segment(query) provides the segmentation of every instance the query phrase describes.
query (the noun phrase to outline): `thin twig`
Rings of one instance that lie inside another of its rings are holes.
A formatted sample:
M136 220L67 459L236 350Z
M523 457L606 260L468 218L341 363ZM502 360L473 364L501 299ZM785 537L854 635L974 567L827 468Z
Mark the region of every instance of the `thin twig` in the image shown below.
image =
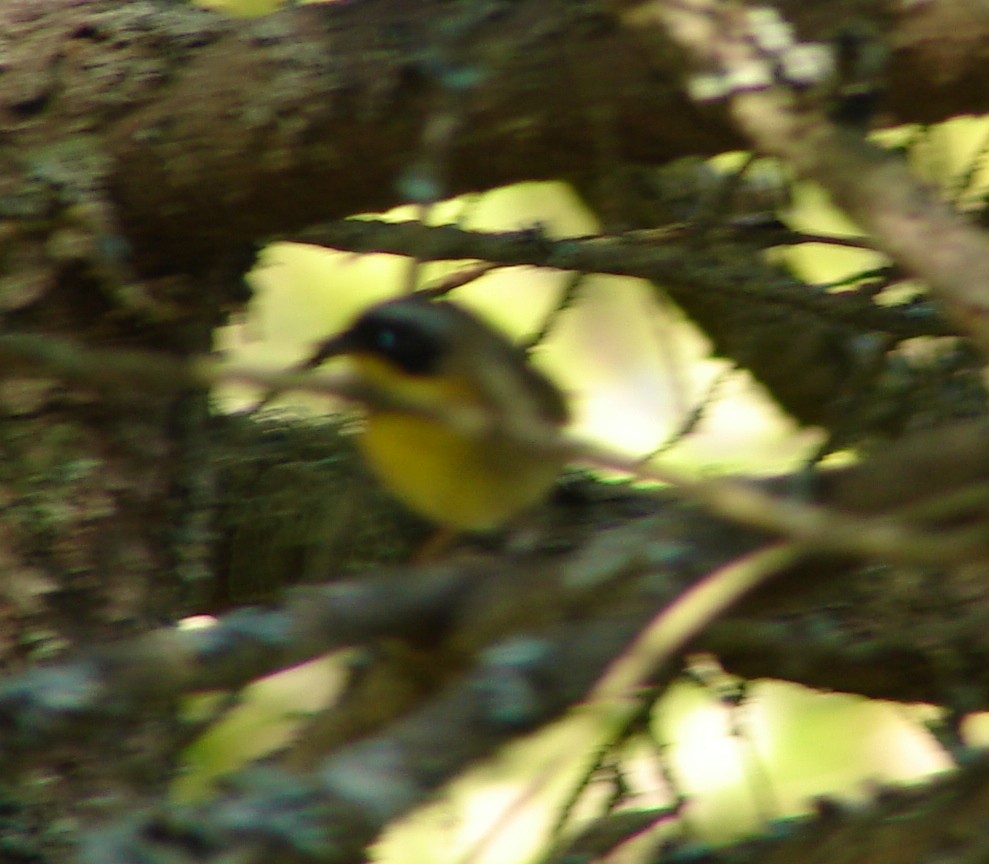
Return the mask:
M989 552L989 542L981 525L950 530L926 530L894 513L887 515L847 514L791 496L780 496L744 479L724 478L697 480L668 466L640 465L640 460L557 430L554 426L512 416L498 417L477 407L460 405L438 406L398 397L352 375L273 370L225 363L212 356L183 360L147 353L82 349L46 336L12 334L0 337L0 358L8 369L41 369L92 385L130 389L154 388L162 392L211 387L220 383L243 384L267 389L292 390L338 397L379 408L432 418L467 436L493 435L522 442L549 455L622 472L637 479L654 481L675 487L684 498L697 502L711 512L735 522L777 534L812 550L904 563L935 565L956 564L982 558Z

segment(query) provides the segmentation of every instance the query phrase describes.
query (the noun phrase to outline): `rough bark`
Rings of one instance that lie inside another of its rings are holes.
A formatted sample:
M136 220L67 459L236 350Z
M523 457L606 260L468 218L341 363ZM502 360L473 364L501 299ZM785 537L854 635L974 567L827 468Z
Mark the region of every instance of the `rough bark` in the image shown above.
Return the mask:
M630 28L612 15L612 7L632 4L536 2L455 5L411 0L371 0L291 8L257 21L232 20L173 3L51 0L10 0L0 11L0 30L8 37L1 108L7 182L24 177L23 161L38 165L54 143L76 145L89 134L101 161L97 179L110 196L141 273L188 271L238 255L257 239L314 221L386 207L406 199L430 120L452 99L455 128L436 183L442 196L529 179L584 175L626 162L661 164L679 156L712 153L744 145L719 109L698 109L682 92L683 60L658 28ZM976 6L959 1L934 4L784 3L803 39L828 39L839 22L870 27L891 50L888 93L880 115L885 123L932 122L955 114L986 111L986 22Z

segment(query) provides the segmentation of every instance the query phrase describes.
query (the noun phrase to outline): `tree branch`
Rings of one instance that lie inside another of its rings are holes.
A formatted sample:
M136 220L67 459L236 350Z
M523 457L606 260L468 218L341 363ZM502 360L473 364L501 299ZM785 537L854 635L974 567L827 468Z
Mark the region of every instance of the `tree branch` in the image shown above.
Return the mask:
M656 25L630 25L604 2L577 4L555 0L462 8L433 0L380 0L291 7L261 20L230 20L189 7L146 0L87 2L10 0L0 12L0 30L12 35L0 101L0 126L11 146L2 159L9 204L45 211L52 198L37 181L75 189L106 196L139 274L171 273L239 259L253 240L306 223L389 206L408 199L408 175L435 155L421 152L425 127L444 104L458 130L443 158L435 193L444 196L530 179L587 176L623 160L659 164L681 155L721 152L743 144L716 108L699 110L682 95L683 60ZM902 5L895 14L880 0L855 4L853 16L892 48L890 90L884 122L934 121L961 112L988 110L983 88L963 86L987 77L983 52L987 25L961 2ZM845 10L823 0L786 7L805 38L826 39ZM80 142L85 134L100 154L96 164L86 165L51 147L58 140Z

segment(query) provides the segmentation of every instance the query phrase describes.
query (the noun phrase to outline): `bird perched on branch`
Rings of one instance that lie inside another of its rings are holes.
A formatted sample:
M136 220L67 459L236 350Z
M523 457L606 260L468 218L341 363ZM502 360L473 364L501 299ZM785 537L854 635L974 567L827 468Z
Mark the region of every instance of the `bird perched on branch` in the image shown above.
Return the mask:
M553 484L565 462L564 450L550 441L569 419L565 400L555 385L528 363L525 353L477 317L454 304L412 294L371 307L342 332L320 345L318 359L346 356L357 379L369 387L365 428L359 440L360 451L379 480L412 510L447 528L477 532L497 528L542 498ZM468 415L481 422L464 422Z

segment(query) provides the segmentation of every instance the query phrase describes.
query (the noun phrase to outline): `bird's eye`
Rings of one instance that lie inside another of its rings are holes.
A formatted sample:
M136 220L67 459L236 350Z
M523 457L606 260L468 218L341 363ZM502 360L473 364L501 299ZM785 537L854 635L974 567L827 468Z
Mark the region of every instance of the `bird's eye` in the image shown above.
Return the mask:
M440 356L440 347L434 337L413 326L400 326L393 323L375 328L370 341L373 351L394 364L406 373L413 375L427 375L435 370Z
M393 329L387 328L383 328L377 334L376 340L377 344L376 347L383 353L387 355L395 351L399 344L399 338Z

